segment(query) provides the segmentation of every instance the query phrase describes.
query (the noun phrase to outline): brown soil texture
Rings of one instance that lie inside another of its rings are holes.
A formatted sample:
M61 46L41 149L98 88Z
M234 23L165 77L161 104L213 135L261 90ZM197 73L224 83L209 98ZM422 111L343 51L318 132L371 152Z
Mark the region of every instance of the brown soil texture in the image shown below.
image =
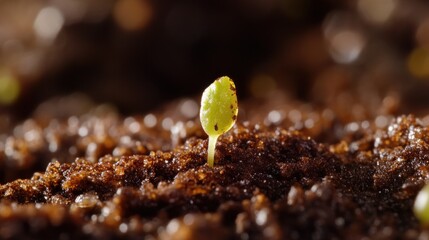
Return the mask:
M176 136L160 129L137 128L135 124L143 121L137 117L122 119L118 116L88 117L63 121L59 120L44 126L36 121L29 120L16 127L34 130L33 135L20 138L17 130L3 142L0 154L3 183L0 187L0 238L5 239L28 239L32 238L69 239L299 239L361 239L367 237L374 239L410 239L427 236L428 232L418 222L411 211L416 194L429 176L429 129L413 116L401 116L396 118L385 128L368 127L343 136L343 140L333 144L318 142L301 131L275 126L241 123L219 138L216 151L216 162L213 168L206 165L207 139L196 121L181 125L186 131L173 146L168 138ZM47 163L46 170L39 169ZM38 169L30 177L25 176Z

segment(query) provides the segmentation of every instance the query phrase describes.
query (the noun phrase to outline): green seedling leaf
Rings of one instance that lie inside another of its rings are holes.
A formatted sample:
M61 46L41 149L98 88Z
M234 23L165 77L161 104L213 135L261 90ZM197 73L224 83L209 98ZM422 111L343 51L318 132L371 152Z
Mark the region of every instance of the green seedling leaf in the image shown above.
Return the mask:
M216 143L219 136L231 129L236 121L238 112L238 104L236 90L234 82L229 77L225 76L216 80L208 87L204 90L201 101L200 116L200 120L203 128L209 137L208 150L208 165L213 167Z

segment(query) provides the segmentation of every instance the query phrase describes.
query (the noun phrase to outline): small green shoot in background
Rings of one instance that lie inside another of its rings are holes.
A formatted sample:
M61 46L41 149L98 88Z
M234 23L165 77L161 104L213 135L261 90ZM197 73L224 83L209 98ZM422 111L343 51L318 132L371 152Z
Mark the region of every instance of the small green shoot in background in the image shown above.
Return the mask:
M417 218L424 225L429 225L429 184L426 184L419 192L417 195L414 205L414 213Z

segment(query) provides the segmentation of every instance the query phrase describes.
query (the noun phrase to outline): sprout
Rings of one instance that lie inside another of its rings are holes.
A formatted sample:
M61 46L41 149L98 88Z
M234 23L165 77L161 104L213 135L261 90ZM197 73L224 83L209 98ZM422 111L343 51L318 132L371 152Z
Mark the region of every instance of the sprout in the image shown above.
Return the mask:
M429 224L429 184L428 184L422 188L419 192L416 198L414 205L414 212L415 216L419 219L422 224L427 225Z
M209 137L208 142L208 165L213 167L216 143L219 136L229 130L234 124L237 118L238 108L238 104L235 85L233 81L228 77L224 76L216 80L208 87L204 90L201 101L200 120L203 128Z

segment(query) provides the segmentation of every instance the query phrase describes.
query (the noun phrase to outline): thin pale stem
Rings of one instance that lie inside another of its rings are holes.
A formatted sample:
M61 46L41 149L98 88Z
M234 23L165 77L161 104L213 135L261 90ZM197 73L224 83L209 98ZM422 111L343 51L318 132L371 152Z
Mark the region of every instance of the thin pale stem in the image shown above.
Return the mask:
M208 165L211 167L213 167L214 163L214 159L215 151L217 140L219 136L220 135L215 135L217 136L209 136L208 141L208 151L207 149L208 155Z

